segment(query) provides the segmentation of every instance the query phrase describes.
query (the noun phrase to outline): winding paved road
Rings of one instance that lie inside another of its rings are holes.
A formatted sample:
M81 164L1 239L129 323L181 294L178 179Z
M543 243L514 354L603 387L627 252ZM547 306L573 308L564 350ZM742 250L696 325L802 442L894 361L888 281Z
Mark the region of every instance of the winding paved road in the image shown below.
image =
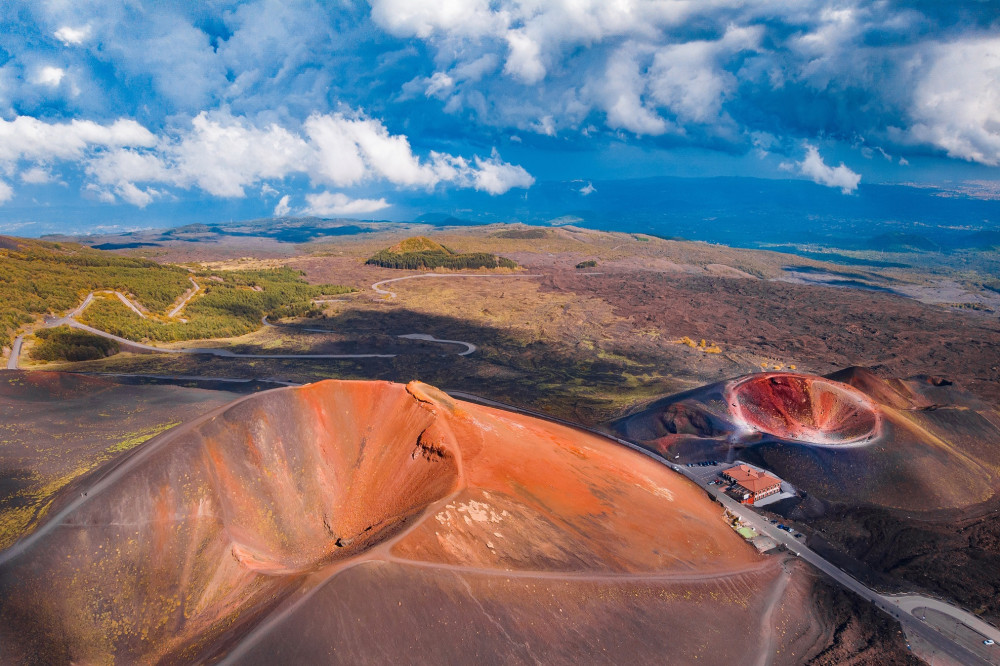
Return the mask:
M426 273L424 274L413 275L383 280L372 284L371 287L376 293L386 296L391 299L396 298L397 294L393 291L382 289L381 286L391 283L406 280L422 278L516 278L541 277L541 274L471 274L449 273Z
M479 348L472 343L461 341L444 339L440 339L428 334L413 333L411 334L398 335L397 337L405 339L426 341L465 346L466 350L456 355L465 356L474 353Z
M416 333L408 334L398 335L399 338L434 342L465 346L466 350L456 355L465 356L473 353L478 350L477 346L471 343L463 341L440 339L428 334ZM261 323L266 327L279 328L283 327L298 331L312 332L324 334L331 334L336 332L328 329L301 327L290 325L277 325L269 322L266 315L261 319Z

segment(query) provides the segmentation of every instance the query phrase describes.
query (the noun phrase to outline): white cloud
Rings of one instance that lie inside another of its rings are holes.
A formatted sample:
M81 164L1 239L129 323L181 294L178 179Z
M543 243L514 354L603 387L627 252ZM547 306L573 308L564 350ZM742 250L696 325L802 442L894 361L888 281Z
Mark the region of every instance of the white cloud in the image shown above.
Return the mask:
M523 30L514 30L505 34L509 49L509 54L504 67L504 72L530 85L538 82L546 76L546 69L541 60L541 46Z
M932 52L932 62L914 91L910 113L914 121L909 134L915 140L933 145L945 151L949 156L994 166L1000 164L1000 38L982 38L937 45Z
M806 155L804 159L796 164L801 174L810 178L813 182L830 187L836 187L841 189L842 193L849 194L855 191L861 179L860 175L852 171L842 163L836 167L829 167L823 160L817 148L812 145L806 144ZM781 165L787 169L788 164Z
M14 197L14 192L10 185L0 180L0 204L5 203Z
M745 28L730 26L722 38L715 41L705 41L699 40L670 45L659 49L656 53L649 71L650 96L661 105L667 107L683 122L706 123L718 121L723 102L732 95L737 85L736 77L721 67L722 62L739 52L757 48L763 33L761 27Z
M30 184L44 184L52 182L54 179L51 173L43 167L35 166L24 171L20 174L20 178L23 183Z
M454 86L454 80L448 74L441 72L435 72L426 82L425 95L429 97L439 95L448 91Z
M138 207L143 208L163 193L151 188L142 189L130 182L125 182L116 188L116 193L120 198L129 203Z
M259 129L241 119L222 113L210 114L202 112L192 120L191 130L183 134L178 142L167 143L161 150L172 173L174 182L183 187L196 186L210 194L225 197L244 197L244 188L268 179L280 179L293 172L301 170L310 155L309 147L301 137L275 124Z
M34 83L51 87L57 87L66 75L65 69L53 66L42 66L37 72L34 78Z
M273 210L273 215L276 217L282 217L288 215L291 209L289 203L290 199L290 195L283 195Z
M91 26L88 24L81 27L64 26L55 31L54 36L68 46L81 44L89 38L91 33Z
M475 158L477 169L472 172L472 179L475 189L494 195L502 194L513 188L529 188L536 180L522 167L503 162L495 150L489 159Z
M506 18L491 11L489 0L435 0L431 1L409 0L372 0L372 16L375 21L397 36L415 36L421 38L427 38L436 33L457 33L467 36L478 36L494 32L504 26Z
M156 137L134 120L118 120L108 126L85 120L74 120L67 123L50 123L27 116L19 116L11 121L0 119L0 163L13 163L20 159L35 161L44 161L56 159L67 160L80 160L89 149L133 146L150 147L156 143Z
M528 187L535 181L522 167L504 162L494 149L489 158L457 156L433 151L423 158L414 153L406 135L391 135L383 123L358 113L313 114L304 124L301 133L273 123L261 127L226 112L202 112L192 119L189 126L178 126L157 137L132 120L120 120L105 126L85 120L51 124L25 115L8 122L0 119L0 168L13 173L22 161L33 163L21 176L27 182L40 182L51 163L65 160L79 164L88 178L87 188L104 200L117 197L141 207L166 194L161 185L186 189L197 188L215 197L244 198L248 187L259 188L261 197L278 193L271 183L295 175L308 175L315 183L345 187L378 180L402 187L431 189L442 184L501 194L514 187Z
M315 180L339 187L355 185L365 179L381 179L399 186L430 188L442 183L474 188L500 195L513 187L529 187L535 180L521 167L503 162L495 150L488 159L474 158L475 167L465 158L432 151L424 161L415 155L405 135L392 135L380 121L361 116L337 113L326 115L313 114L303 125L313 150L316 168L312 175Z
M374 212L388 207L389 205L384 198L374 199L352 199L342 193L321 192L306 195L307 206L302 212L307 215L313 215L319 217L330 217L361 214Z
M639 49L633 45L626 45L615 53L608 62L603 81L597 84L598 91L596 95L600 98L606 112L608 126L617 129L625 129L637 135L659 135L665 133L669 127L666 121L644 103L642 97L646 84L638 62L640 56Z

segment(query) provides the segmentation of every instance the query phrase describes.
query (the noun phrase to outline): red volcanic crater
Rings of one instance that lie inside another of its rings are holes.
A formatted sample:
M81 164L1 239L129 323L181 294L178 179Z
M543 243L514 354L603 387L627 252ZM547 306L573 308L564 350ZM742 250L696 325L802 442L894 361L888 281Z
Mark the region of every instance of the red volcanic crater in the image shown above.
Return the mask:
M785 373L764 373L737 380L726 388L727 403L739 424L782 440L832 447L868 443L880 434L882 417L877 406L868 396L849 385L816 376Z

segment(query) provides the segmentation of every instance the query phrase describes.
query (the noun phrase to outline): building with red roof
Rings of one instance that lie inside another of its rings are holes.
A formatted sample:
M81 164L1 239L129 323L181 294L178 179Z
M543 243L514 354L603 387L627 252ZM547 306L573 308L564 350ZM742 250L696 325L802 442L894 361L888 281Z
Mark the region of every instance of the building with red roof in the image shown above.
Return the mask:
M740 464L723 471L722 476L733 484L736 496L743 504L750 504L781 491L781 480L765 472L757 470L745 464Z

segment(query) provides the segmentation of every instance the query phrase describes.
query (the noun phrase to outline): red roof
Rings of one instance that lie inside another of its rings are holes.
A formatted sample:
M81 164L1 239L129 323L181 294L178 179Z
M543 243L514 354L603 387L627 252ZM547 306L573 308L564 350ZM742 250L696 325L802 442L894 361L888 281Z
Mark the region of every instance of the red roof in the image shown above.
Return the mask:
M780 480L764 472L760 472L744 464L742 464L725 470L723 474L748 491L755 494L780 485Z

